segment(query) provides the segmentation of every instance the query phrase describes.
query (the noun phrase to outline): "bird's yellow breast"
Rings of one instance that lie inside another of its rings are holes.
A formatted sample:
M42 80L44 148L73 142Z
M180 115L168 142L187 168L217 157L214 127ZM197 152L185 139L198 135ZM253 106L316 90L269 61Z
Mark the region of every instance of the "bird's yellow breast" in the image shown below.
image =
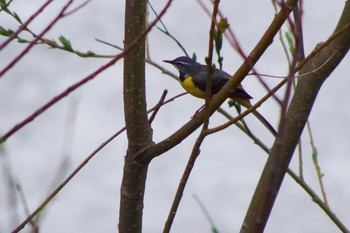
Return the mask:
M191 76L187 76L182 82L180 79L180 82L182 86L187 92L196 97L201 98L205 98L205 92L202 91L202 90L195 86L195 85Z

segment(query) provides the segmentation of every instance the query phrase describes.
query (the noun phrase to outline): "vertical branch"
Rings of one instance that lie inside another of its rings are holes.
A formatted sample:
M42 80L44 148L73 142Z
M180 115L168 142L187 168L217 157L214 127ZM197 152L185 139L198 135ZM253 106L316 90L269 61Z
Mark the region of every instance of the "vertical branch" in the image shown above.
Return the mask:
M130 51L124 58L124 105L125 119L128 141L128 146L127 153L125 157L124 168L121 190L121 194L119 216L119 232L132 232L134 233L142 231L142 215L145 184L148 166L148 162L142 163L137 163L134 158L135 154L139 151L144 148L152 142L152 131L147 116L145 89L145 38L142 38ZM125 50L129 48L133 43L146 28L146 0L129 0L125 2L125 33L124 44Z
M205 95L205 107L204 109L205 113L202 131L206 131L209 125L210 111L208 107L212 98L212 92L211 94L212 84L212 75L214 72L215 67L213 66L212 61L213 56L214 40L214 32L216 24L216 19L218 11L218 7L220 2L220 0L215 0L213 10L211 17L211 23L209 31L208 55L205 60L206 60L207 66L207 71Z
M281 125L281 129L271 150L270 155L264 169L253 197L241 229L241 233L254 232L263 232L280 188L284 177L295 149L308 118L317 95L323 83L326 79L341 61L350 48L350 27L346 26L350 24L350 1L347 1L344 8L342 15L334 34L342 30L342 34L333 40L326 46L322 49L304 65L300 73L305 74L304 78L299 80L293 97L285 117L285 122Z
M180 181L170 210L166 221L164 226L163 233L169 233L171 229L176 214L186 186L193 168L196 160L200 153L200 148L206 136L203 130L202 130L195 143L192 149L192 151Z
M324 204L328 209L329 207L329 206L326 193L325 190L322 179L323 175L321 172L321 169L318 162L318 153L316 145L315 147L313 136L311 130L310 122L308 120L306 127L307 125L307 130L309 135L310 143L310 145L312 149L312 160L315 167L316 172L322 195Z
M204 120L202 129L192 149L192 151L184 172L181 178L176 194L166 221L164 226L163 233L169 233L181 200L192 170L194 166L196 160L200 153L200 148L204 140L207 135L208 128L210 115L211 115L210 110L208 107L210 103L211 97L211 77L213 69L212 66L213 44L213 38L214 30L216 23L216 19L218 10L218 6L221 0L215 0L212 16L211 24L209 32L209 37L208 56L206 60L207 63L208 75L206 82L206 92L204 114Z
M304 45L302 21L302 11L303 3L301 0L295 7L293 11L293 13L295 24L294 35L295 41L294 60L298 63L299 63L305 59ZM299 169L299 173L300 179L303 179L303 162L302 145L301 140L299 140L298 145L298 149ZM293 86L295 89L295 79L293 82ZM292 67L291 65L290 68Z

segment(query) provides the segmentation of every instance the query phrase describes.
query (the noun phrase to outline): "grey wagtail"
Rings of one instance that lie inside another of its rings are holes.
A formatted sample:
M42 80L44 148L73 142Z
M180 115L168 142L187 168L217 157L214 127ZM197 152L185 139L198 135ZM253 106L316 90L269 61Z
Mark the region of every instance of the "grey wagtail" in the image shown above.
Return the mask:
M205 98L206 82L208 74L207 66L198 63L188 57L182 56L172 60L164 60L164 62L172 64L179 72L179 79L180 83L185 90L192 95L199 98ZM227 83L232 76L227 73L219 69L215 69L212 75L211 92L214 95L220 91L223 86ZM250 102L251 97L243 88L241 84L237 88L230 93L229 98L242 106L246 108L250 108L252 106ZM274 136L276 135L276 131L271 125L258 111L254 110L252 113L261 121Z

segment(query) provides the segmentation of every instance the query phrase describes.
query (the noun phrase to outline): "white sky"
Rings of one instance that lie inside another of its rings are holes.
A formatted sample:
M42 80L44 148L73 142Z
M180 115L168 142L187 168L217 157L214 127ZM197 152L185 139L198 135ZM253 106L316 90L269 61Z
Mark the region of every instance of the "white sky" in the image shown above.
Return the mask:
M124 125L122 99L122 61L117 64L61 101L10 138L3 147L6 157L1 155L0 202L0 232L7 232L24 217L22 209L19 219L13 218L8 206L8 195L5 173L5 163L9 162L13 178L22 185L31 211L53 190L51 184L62 161L65 147L65 126L70 107L75 102L76 115L75 134L68 137L73 144L68 171L72 170L101 143ZM246 136L234 126L206 139L190 179L172 229L173 233L194 232L210 232L210 226L193 197L198 196L207 208L220 232L238 232L266 159L266 155ZM124 133L94 158L63 190L49 207L41 224L41 232L115 232L117 227L119 200L119 188L122 174L123 158L127 144ZM2 134L71 85L85 77L106 62L106 59L84 59L65 52L49 49L45 46L37 46L0 80L0 130ZM350 59L348 55L322 87L310 117L311 124L330 205L338 217L349 227L350 205L348 199L349 195L350 159L348 155L350 148L348 137L350 130L348 122L350 98L345 87L349 87ZM75 14L60 21L45 37L49 39L63 35L71 40L73 47L83 51L91 50L100 54L117 54L116 50L96 42L96 38L122 46L124 1L99 0L91 2ZM184 167L198 133L196 132L177 147L156 159L150 165L145 198L144 219L144 232L161 232ZM301 188L290 177L286 177L266 228L266 232L337 232L338 230L331 221ZM195 52L201 62L207 54L209 20L196 1L179 0L174 2L170 10L163 19L168 29L183 45L189 53ZM275 15L269 1L235 1L221 0L221 8L228 19L246 52L251 50ZM317 43L325 40L333 31L345 1L304 1L304 22L305 49L308 54ZM203 101L187 95L161 109L153 125L154 142L162 140L188 121ZM152 67L147 66L147 99L149 108L157 102L164 89L169 89L168 98L184 91L178 83ZM148 37L152 59L161 64L163 59L171 59L183 55L175 43L155 28ZM284 76L287 72L287 64L281 52L281 46L277 38L255 68L261 73ZM306 180L319 194L319 188L312 163L308 136L304 134L302 139ZM29 27L38 32L48 24L61 8L64 1L56 1ZM45 1L17 1L12 4L13 10L25 20ZM243 60L224 42L224 69L232 74ZM14 43L0 52L0 65L1 69L26 46ZM258 121L249 116L247 121L253 131L269 146L274 142L269 133ZM269 101L258 110L276 126L279 120L279 109L275 102ZM247 77L244 83L245 89L257 100L265 94L265 89L252 77ZM0 26L16 29L17 24L0 12ZM213 125L222 124L225 118L216 113L211 120ZM152 1L158 12L166 1ZM294 158L290 167L297 172L298 164ZM271 86L279 80L265 79ZM167 69L176 72L173 67L163 64ZM5 39L0 36L0 43Z

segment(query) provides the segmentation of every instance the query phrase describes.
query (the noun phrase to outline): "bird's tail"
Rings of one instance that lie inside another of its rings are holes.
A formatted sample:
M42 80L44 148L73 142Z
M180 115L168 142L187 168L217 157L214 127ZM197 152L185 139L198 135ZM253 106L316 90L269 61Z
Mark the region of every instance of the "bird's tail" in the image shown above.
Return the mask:
M267 128L275 137L277 134L277 133L273 126L267 121L265 117L263 117L257 110L253 110L255 111L252 111L252 114Z
M273 126L269 123L263 115L262 115L256 110L252 111L252 113L275 137L277 134L277 133ZM248 109L252 106L249 98L240 98L234 97L236 98L231 98L232 100Z

